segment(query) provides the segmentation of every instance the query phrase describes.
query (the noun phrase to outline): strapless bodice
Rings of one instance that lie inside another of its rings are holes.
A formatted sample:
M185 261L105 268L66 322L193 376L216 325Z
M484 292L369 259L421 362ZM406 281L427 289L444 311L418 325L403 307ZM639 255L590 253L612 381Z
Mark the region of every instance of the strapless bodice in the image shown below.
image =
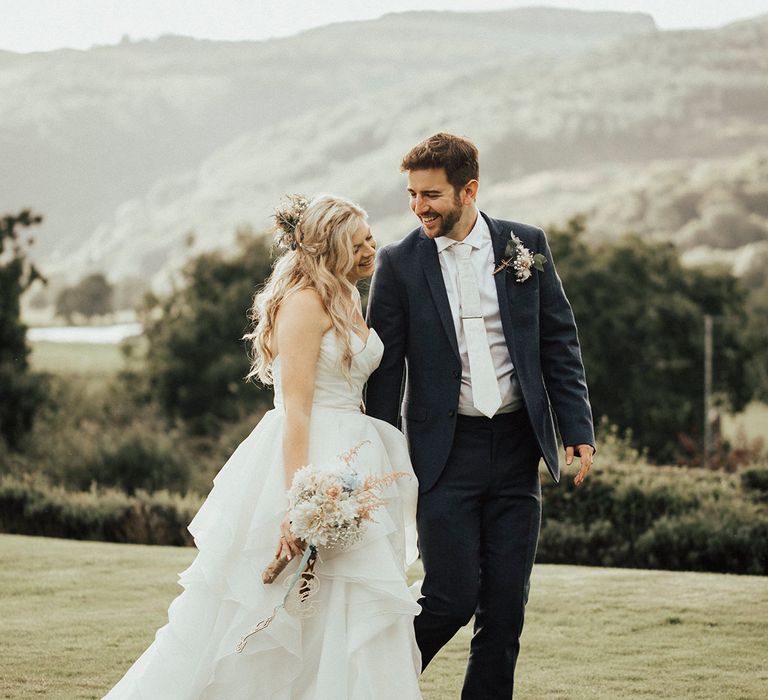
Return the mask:
M372 328L365 343L355 332L350 332L353 354L349 380L343 375L341 360L341 345L334 329L330 329L322 337L318 362L316 370L313 405L339 410L347 410L360 411L364 386L370 374L377 368L383 353L383 343ZM274 408L283 408L283 397L280 358L278 354L273 363L274 389Z

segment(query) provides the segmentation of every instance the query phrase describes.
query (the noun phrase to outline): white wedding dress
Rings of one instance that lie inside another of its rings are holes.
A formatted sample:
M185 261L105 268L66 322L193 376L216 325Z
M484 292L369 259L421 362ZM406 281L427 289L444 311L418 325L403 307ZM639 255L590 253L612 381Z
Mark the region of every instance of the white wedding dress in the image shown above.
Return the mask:
M268 617L285 596L285 583L299 565L296 557L273 584L263 585L260 574L273 558L287 504L282 454L283 417L279 357L275 361L275 406L240 445L216 477L212 491L189 527L199 552L191 566L179 576L184 590L170 605L167 624L158 631L155 640L105 698L141 700L410 700L421 697L418 684L421 661L413 630L413 618L421 611L405 579L405 565L415 558L415 517L417 488L403 435L389 424L364 415L360 410L363 385L382 358L383 345L373 329L365 343L353 332L352 384L342 375L338 339L332 330L323 336L316 376L310 431L310 460L315 464L335 464L337 456L363 443L354 464L360 475L407 472L384 492L388 504L375 511L362 539L345 551L321 551L314 570L319 582L314 615L300 618L281 608L269 626L250 637L243 652L236 652L237 643L261 620Z

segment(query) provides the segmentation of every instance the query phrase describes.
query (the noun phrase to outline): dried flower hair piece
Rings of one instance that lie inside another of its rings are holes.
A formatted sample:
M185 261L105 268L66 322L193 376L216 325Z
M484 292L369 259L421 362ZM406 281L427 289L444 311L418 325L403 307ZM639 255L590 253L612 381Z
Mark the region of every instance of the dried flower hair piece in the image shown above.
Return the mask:
M309 200L302 195L297 194L285 195L281 204L275 211L273 217L275 224L277 245L286 250L295 250L299 245L297 234L297 230L301 222L301 218L309 204Z

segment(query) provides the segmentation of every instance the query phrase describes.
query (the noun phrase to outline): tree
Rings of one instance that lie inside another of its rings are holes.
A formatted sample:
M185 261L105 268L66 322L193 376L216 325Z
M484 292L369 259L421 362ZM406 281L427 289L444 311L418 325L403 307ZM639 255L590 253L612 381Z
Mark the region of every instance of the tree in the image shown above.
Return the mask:
M549 238L553 254L576 317L595 417L606 415L623 430L630 429L636 446L649 448L651 459L661 462L673 461L680 450L680 434L700 436L703 417L702 386L704 315L709 313L718 319L715 347L716 388L722 400L737 410L747 402L752 394L745 367L750 354L740 330L745 318L745 293L732 275L720 269L685 269L673 244L647 241L632 235L594 249L584 241L584 219L574 218L566 227L550 229Z
M63 289L56 298L56 314L65 318L69 323L74 313L80 313L89 319L94 316L103 315L112 311L113 288L102 273L94 273L83 278L77 285Z
M40 378L30 373L28 359L30 351L26 341L26 327L20 318L20 301L22 295L36 280L45 281L39 270L27 258L27 250L33 243L32 237L22 243L19 230L39 224L43 219L29 210L22 210L18 215L4 215L0 221L0 436L13 449L18 448L22 436L31 427L34 415L43 399L43 384Z
M270 393L244 381L249 365L245 346L241 339L248 328L247 314L256 288L261 285L272 269L269 238L240 232L237 253L229 258L218 252L203 254L191 260L183 271L183 286L161 300L149 295L144 311L145 333L148 340L147 369L152 394L170 418L182 418L193 432L204 433L217 429L221 421L238 418L267 400Z
M749 345L752 350L752 354L747 366L750 384L754 387L755 399L768 403L768 279L765 279L759 287L751 291L747 304L748 319L745 328L745 336Z

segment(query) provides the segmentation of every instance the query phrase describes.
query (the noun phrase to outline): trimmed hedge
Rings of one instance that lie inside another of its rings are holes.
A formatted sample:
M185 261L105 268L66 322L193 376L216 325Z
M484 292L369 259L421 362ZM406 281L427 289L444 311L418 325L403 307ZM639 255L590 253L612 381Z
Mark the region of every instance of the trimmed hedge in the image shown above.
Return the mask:
M653 467L640 463L595 470L580 489L573 486L571 478L564 478L558 486L544 478L543 517L537 560L541 562L641 568L704 571L768 575L768 504L765 499L768 468L752 468L735 475L697 469ZM118 490L93 488L82 493L51 486L38 477L0 477L0 532L147 544L186 545L193 544L186 528L203 500L194 494L184 496L163 491L150 494L140 491L131 497Z
M0 531L8 533L143 544L192 545L192 538L186 527L201 504L201 497L193 495L184 496L163 491L150 494L140 491L130 496L118 490L91 488L88 492L68 491L60 487L50 486L40 478L0 477Z
M544 481L542 528L537 559L542 562L642 568L720 572L763 575L768 573L768 507L765 501L765 486L768 481L768 468L754 468L735 475L690 468L658 467L636 464L615 466L603 471L593 471L582 487L576 488L570 478L564 478L559 486Z

